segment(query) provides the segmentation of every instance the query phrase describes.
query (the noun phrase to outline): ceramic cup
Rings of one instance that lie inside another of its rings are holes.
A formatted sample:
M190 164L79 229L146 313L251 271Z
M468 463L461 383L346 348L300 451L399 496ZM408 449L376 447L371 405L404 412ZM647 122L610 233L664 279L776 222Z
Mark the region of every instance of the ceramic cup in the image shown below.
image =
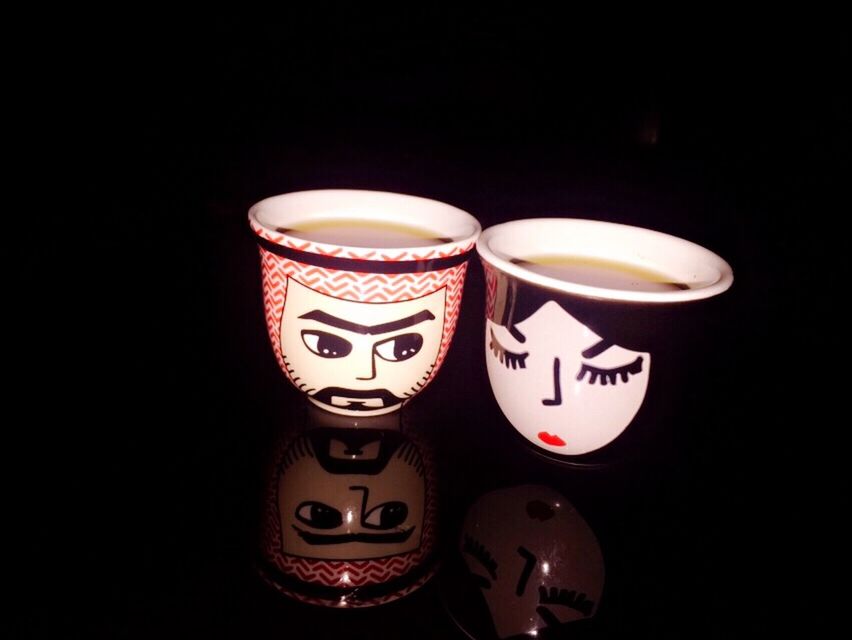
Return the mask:
M346 415L378 415L394 411L428 384L443 363L456 327L468 259L480 231L480 224L470 214L444 203L408 195L358 190L322 190L290 193L263 200L249 210L249 220L260 247L263 290L267 326L275 356L286 377L314 403L326 410Z
M606 460L605 451L634 439L633 447L668 420L664 413L684 390L684 374L698 363L682 362L690 343L713 342L713 335L702 332L702 322L713 313L706 302L731 287L733 276L730 266L716 254L689 241L646 229L592 220L553 218L517 220L485 229L476 244L486 275L485 355L489 379L496 400L509 422L537 451L559 460Z
M305 603L338 608L369 607L388 603L410 594L428 581L435 572L437 510L432 449L418 434L404 432L395 414L364 418L355 418L328 413L312 407L306 428L280 433L266 476L258 571L263 580L280 593Z

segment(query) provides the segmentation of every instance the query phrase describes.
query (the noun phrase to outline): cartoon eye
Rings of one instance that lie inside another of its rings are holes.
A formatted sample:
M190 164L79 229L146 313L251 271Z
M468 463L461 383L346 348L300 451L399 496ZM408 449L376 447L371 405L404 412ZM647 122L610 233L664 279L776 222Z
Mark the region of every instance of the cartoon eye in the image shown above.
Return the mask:
M602 369L583 363L576 378L580 382L588 372L589 376L588 384L595 384L599 379L602 386L609 384L615 385L617 382L617 377L620 376L622 382L627 382L629 375L635 375L642 371L643 358L639 356L633 362L623 366L611 369Z
M316 354L324 358L339 358L348 355L352 349L352 345L348 341L333 334L316 330L303 330L301 333L302 339L307 348Z
M296 518L305 524L318 529L330 529L335 528L341 525L343 520L340 511L323 503L314 501L306 501L298 505L296 509Z
M493 351L494 355L508 368L516 369L519 368L526 368L525 361L529 354L528 352L520 353L515 353L504 348L497 340L492 329L490 331L491 339L488 347Z
M481 542L464 533L464 538L462 551L470 555L477 560L493 579L497 580L497 572L498 564L491 554ZM483 588L490 588L490 581L485 580L489 584Z
M405 503L398 501L391 501L378 505L365 514L362 524L365 528L376 529L388 529L396 527L402 524L406 519L408 515L408 508Z
M394 362L407 360L419 352L423 344L423 339L421 335L417 333L409 333L396 336L383 341L376 344L374 349L377 355L385 360Z

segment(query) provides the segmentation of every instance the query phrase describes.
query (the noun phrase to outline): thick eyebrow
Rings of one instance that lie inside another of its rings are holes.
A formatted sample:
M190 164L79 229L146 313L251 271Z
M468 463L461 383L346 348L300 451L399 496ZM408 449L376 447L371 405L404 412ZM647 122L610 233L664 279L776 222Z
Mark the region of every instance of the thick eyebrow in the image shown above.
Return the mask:
M507 329L511 336L518 342L523 343L526 341L526 336L513 324L507 327Z
M602 353L615 344L613 342L606 339L601 340L584 351L580 354L585 358L591 359Z
M314 320L330 326L363 335L373 335L386 333L415 325L428 320L434 320L435 316L427 309L407 317L389 322L373 325L365 325L338 318L320 310L313 310L298 317L301 319Z

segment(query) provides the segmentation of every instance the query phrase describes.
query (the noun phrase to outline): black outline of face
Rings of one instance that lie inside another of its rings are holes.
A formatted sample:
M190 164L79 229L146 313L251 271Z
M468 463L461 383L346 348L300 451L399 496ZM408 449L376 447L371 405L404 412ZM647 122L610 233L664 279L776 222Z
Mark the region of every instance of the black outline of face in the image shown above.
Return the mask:
M488 320L486 324L486 363L494 395L504 413L521 435L543 449L562 455L577 455L597 450L617 438L630 425L644 402L649 378L650 354L626 349L601 338L554 301L548 301L523 321L507 328ZM623 389L616 397L593 387ZM542 354L544 345L553 346L553 354ZM640 384L624 389L623 385L635 380ZM534 398L523 397L524 392L536 394Z
M443 338L446 308L446 287L414 299L388 303L369 303L338 299L316 291L291 278L288 282L288 295L281 318L281 351L285 366L294 384L314 400L334 410L366 415L391 410L418 392L426 383L434 371ZM362 318L383 320L372 325L343 317L357 311ZM329 361L329 365L311 364L308 354L321 360ZM399 310L397 314L386 313L385 309ZM393 367L397 363L409 363L403 367Z

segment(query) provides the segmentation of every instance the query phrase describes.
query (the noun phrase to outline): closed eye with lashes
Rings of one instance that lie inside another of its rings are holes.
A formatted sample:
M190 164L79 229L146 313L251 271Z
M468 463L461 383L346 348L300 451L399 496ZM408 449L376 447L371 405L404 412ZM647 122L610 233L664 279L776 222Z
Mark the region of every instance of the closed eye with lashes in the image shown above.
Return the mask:
M583 363L576 378L580 382L588 372L589 376L588 384L594 384L599 381L602 386L609 384L613 385L617 384L617 378L620 377L622 382L627 382L630 375L635 375L642 371L643 360L642 356L638 356L634 361L626 365L610 369L599 368Z
M498 342L494 334L493 330L490 330L491 339L489 343L489 347L500 362L508 368L514 369L521 368L526 368L525 361L529 354L528 352L520 353L513 352L506 349Z
M582 613L586 616L590 616L594 607L594 601L588 599L586 593L575 591L577 590L560 589L552 586L549 590L543 585L539 587L539 602L543 605L562 605L576 610Z
M476 559L486 570L492 579L496 580L497 562L483 544L465 533L462 550ZM486 588L491 587L490 582L486 580L487 584L481 585Z

